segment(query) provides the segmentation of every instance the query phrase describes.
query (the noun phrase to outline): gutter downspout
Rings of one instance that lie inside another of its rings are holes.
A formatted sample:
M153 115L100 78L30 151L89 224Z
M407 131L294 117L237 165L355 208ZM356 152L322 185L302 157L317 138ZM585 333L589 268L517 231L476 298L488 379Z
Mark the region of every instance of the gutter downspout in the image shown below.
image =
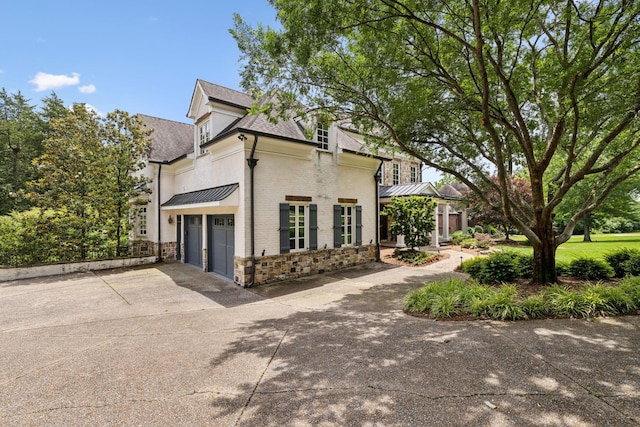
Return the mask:
M251 252L251 273L250 282L244 285L247 289L253 286L255 278L255 211L254 204L255 206L254 189L254 171L259 159L255 159L254 156L259 135L255 134L252 149L249 158L247 158L247 162L250 169L250 230ZM244 141L246 137L244 139L240 138Z
M158 230L157 234L158 240L158 262L162 261L161 243L161 177L162 163L159 163L158 175L157 194L157 226Z
M381 169L384 163L381 159L378 169L374 175L376 192L375 198L376 208L375 210L376 214L376 237L375 262L381 262L380 236L380 213L379 188L381 177Z

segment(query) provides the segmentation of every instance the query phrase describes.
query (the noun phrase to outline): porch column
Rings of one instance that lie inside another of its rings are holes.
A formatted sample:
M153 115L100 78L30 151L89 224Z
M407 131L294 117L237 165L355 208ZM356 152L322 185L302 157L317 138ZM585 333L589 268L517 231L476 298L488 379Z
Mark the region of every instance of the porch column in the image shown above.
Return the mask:
M449 239L449 204L445 203L443 207L443 233L442 237L443 241L448 241Z
M434 211L435 222L434 225L434 229L432 233L431 245L436 248L439 247L439 233L438 229L439 225L438 216L438 207L437 205Z

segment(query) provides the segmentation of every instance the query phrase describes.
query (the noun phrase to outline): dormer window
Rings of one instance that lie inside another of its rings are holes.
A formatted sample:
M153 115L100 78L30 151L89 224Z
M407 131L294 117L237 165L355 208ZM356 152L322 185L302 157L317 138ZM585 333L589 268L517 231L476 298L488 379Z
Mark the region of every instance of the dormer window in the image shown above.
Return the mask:
M199 145L201 146L210 140L210 123L211 122L207 121L199 125ZM200 150L200 154L204 154L204 149L201 147Z
M319 148L323 150L328 150L329 148L328 123L324 122L318 122L317 126L316 139Z

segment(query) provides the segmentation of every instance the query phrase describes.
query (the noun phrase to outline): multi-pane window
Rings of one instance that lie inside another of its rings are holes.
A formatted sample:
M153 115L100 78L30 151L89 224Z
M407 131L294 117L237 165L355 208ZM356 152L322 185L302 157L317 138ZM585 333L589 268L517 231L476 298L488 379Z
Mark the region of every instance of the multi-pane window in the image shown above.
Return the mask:
M328 127L327 123L323 122L318 122L317 127L316 139L319 148L324 150L328 150L329 146Z
M146 236L147 232L147 207L141 207L137 209L136 221L136 225L137 235L142 236Z
M341 245L349 245L353 244L354 209L353 206L342 206L341 211L341 224L342 228L341 237Z
M305 228L306 224L305 217L305 205L293 205L289 205L289 246L290 250L301 250L306 247L305 234Z
M411 173L410 180L411 178L411 183L415 183L418 182L417 177L417 169L415 166L411 166L410 173Z
M392 177L393 181L393 185L398 185L400 181L400 164L398 163L393 163Z
M210 140L210 126L209 121L205 122L199 126L199 145L201 146L206 143ZM200 154L204 154L205 150L202 148L200 148Z

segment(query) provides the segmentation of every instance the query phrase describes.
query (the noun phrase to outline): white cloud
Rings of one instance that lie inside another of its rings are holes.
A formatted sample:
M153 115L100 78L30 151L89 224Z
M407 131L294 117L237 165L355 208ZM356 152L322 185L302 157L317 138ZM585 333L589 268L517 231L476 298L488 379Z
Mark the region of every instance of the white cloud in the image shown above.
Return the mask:
M101 117L105 117L106 115L106 114L96 108L92 105L90 104L84 103L85 109L88 111L93 112L99 116Z
M38 92L68 86L73 86L79 84L80 81L78 73L71 73L71 76L63 75L56 75L40 72L38 72L33 79L28 82L37 86L34 91Z
M95 85L91 84L87 85L86 85L78 87L79 92L86 94L94 93L96 90L96 89Z
M5 70L0 69L0 73L1 75L4 71Z

